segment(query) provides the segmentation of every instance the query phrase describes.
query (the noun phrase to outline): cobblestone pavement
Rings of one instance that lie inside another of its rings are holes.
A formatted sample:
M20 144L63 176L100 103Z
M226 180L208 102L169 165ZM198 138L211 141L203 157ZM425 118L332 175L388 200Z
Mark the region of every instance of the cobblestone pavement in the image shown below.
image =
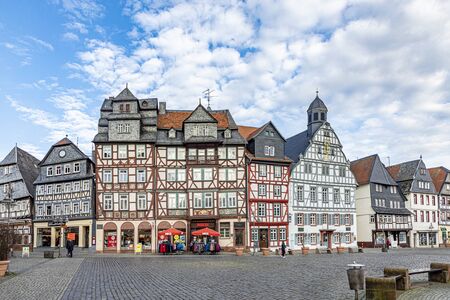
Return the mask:
M180 256L151 256L133 257L129 255L104 256L96 255L84 258L62 259L50 260L0 284L0 299L22 299L31 297L35 299L189 299L335 299L353 299L354 293L348 289L346 273L347 265L354 261L366 265L367 275L381 275L384 267L407 267L411 269L424 268L431 262L449 262L450 249L432 249L424 250L408 249L381 253L379 250L361 254L329 254L303 256L299 255L289 256L285 259L275 256L247 256L239 257L231 255L207 256L184 255ZM435 299L450 299L450 290L445 286L432 286L432 289L418 288L402 295L402 299ZM415 276L415 280L424 280L427 278Z
M450 299L450 284L434 283L428 286L420 288L415 288L404 293L399 297L399 300L408 300L412 299L421 300L439 300Z
M48 262L48 260L41 258L24 258L26 259L18 258L10 258L9 272L13 273L13 276L9 276L1 278L0 279L0 283L7 280L12 278L17 275L24 272L36 267L46 262Z

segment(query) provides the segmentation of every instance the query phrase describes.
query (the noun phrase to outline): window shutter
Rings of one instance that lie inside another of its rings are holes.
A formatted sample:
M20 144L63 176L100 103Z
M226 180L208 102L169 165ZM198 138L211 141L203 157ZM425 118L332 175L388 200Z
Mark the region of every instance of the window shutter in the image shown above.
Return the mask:
M304 215L304 225L310 225L310 214L306 213Z
M328 220L326 221L328 221L328 225L333 225L334 221L333 218L333 214L329 214L328 216Z
M353 225L354 223L354 215L352 214L350 214L350 225Z
M298 213L296 213L295 215L294 213L294 218L295 220L294 221L295 225L298 225Z
M344 214L340 214L340 225L345 225L345 223Z
M318 225L322 225L322 214L317 214L318 221L317 222Z

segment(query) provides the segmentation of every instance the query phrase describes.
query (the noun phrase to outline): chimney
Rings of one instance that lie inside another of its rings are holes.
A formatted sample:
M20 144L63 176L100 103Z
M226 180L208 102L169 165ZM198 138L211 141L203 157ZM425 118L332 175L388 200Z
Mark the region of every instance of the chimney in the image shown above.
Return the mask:
M159 105L159 114L162 115L166 114L166 102L160 102Z

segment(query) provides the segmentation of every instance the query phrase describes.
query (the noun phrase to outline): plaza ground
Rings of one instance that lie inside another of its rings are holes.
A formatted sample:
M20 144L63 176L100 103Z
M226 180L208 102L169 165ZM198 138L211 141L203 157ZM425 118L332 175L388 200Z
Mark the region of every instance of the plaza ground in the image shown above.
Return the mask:
M246 255L242 257L226 254L215 256L197 256L191 255L169 256L150 255L137 257L133 255L91 255L81 252L75 252L74 258L45 259L37 257L36 253L30 258L13 258L11 262L11 270L14 274L0 281L0 299L241 299L353 299L354 293L349 290L346 274L347 264L355 262L366 265L367 275L381 275L384 267L400 266L415 269L429 267L430 262L450 262L450 249L398 249L383 254L378 250L369 250L365 253L351 254L328 254L303 256L299 255L289 256L285 259L275 255L267 257ZM450 299L450 284L415 289L402 295L402 299ZM425 280L423 276L413 278L418 281Z

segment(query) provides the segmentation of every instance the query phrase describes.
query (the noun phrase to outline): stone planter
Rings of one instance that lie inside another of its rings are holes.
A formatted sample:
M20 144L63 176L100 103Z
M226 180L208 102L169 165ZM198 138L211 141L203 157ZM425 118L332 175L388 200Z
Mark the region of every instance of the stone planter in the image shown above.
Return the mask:
M238 248L236 248L235 251L237 256L242 256L243 255L243 251L244 249L240 247Z
M269 248L263 248L261 249L262 251L263 256L269 256L270 250L269 252Z
M303 255L307 255L309 252L309 248L307 247L303 247L302 249L302 253Z
M337 253L340 254L341 254L345 252L345 247L338 246L337 249Z
M9 262L11 261L0 261L0 277L4 277L8 268Z

